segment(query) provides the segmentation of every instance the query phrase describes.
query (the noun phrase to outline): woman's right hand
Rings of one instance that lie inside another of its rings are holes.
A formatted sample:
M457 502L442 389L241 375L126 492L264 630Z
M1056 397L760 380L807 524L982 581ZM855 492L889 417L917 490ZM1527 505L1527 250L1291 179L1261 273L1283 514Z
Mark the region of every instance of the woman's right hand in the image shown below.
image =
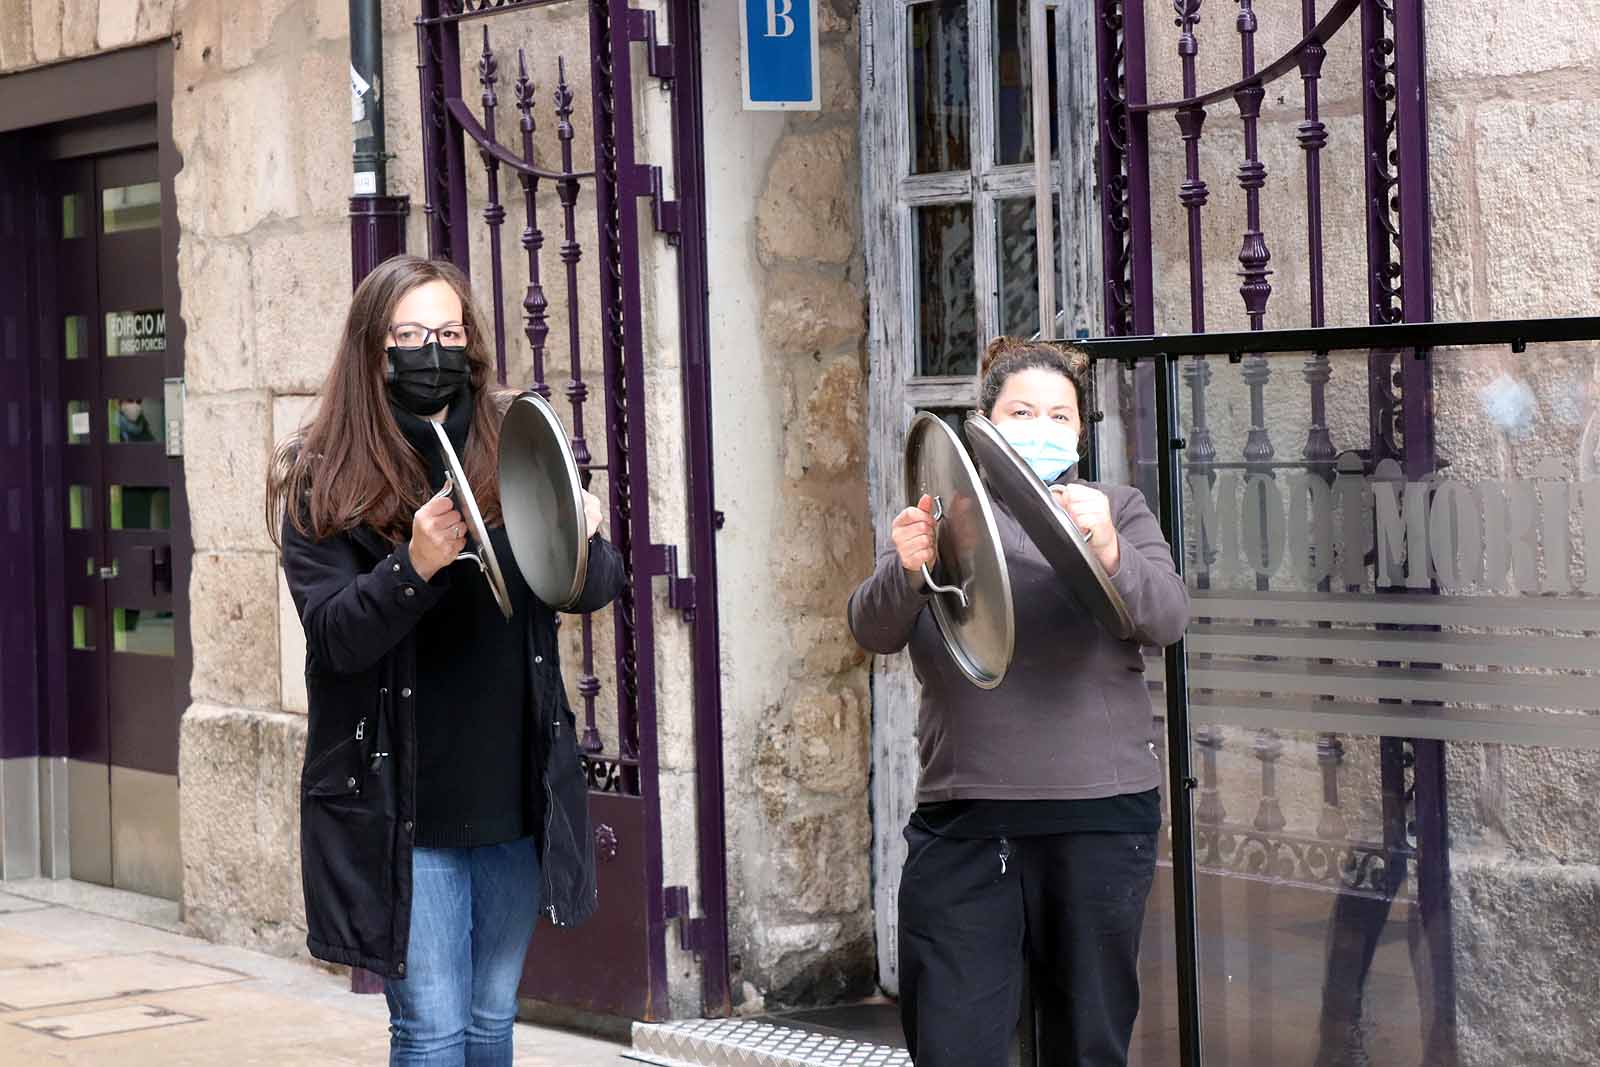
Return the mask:
M932 513L933 501L931 495L923 494L916 507L907 508L894 519L891 529L891 539L897 551L902 567L913 574L920 572L923 566L932 566L936 559L936 535L934 519Z
M429 581L439 570L453 562L465 546L465 522L449 496L439 496L431 500L415 513L409 551L413 567L424 581Z

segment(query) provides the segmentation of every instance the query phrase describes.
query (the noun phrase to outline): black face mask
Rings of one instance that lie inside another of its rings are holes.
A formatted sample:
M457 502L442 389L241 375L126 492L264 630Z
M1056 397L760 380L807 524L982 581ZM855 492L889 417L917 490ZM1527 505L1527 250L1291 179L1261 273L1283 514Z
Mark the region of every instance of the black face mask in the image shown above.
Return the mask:
M445 408L469 384L470 375L466 349L443 347L436 340L416 349L388 348L389 365L386 377L388 391L395 403L403 409L420 417L431 415Z

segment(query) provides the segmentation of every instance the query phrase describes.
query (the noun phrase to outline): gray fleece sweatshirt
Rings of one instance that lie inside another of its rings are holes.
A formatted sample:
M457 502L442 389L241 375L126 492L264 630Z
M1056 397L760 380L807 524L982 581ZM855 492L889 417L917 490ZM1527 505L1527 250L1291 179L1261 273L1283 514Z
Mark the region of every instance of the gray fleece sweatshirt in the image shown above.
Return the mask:
M908 647L921 688L918 731L921 770L918 803L963 799L1088 799L1147 791L1158 786L1161 776L1141 645L1170 645L1182 635L1191 610L1188 590L1176 571L1158 523L1136 488L1088 483L1108 495L1120 545L1120 565L1111 581L1125 601L1136 628L1133 640L1118 640L1098 625L1053 571L1010 512L996 499L995 518L1008 566L1015 608L1015 643L1012 664L1001 685L990 691L973 686L961 673L944 646L920 578L904 571L891 544L879 557L875 571L851 595L848 610L850 630L864 649L887 656Z

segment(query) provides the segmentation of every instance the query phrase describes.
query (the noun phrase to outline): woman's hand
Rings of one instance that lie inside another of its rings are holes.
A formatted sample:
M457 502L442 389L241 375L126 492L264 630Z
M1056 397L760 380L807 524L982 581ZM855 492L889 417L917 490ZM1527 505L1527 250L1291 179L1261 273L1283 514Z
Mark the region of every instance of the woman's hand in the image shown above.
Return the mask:
M1049 486L1052 495L1089 542L1089 546L1108 574L1116 574L1120 566L1120 553L1117 532L1112 520L1109 498L1101 491L1080 483Z
M592 538L598 530L603 520L604 513L601 502L597 497L586 490L580 490L582 494L586 524L587 537Z
M924 494L915 507L905 509L894 519L891 529L891 539L897 551L902 567L913 574L920 572L923 566L930 566L936 561L936 539L935 524L932 514L933 501L930 495Z
M409 551L412 565L422 579L427 582L441 569L454 561L465 545L465 522L449 496L440 495L431 500L415 513Z

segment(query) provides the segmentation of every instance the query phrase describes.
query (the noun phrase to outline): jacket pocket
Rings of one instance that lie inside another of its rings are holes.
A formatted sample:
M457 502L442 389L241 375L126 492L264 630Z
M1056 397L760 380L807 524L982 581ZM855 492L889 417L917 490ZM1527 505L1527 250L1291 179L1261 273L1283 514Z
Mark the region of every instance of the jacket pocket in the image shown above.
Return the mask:
M308 763L302 777L302 794L311 797L350 796L360 794L365 780L369 756L372 751L372 732L377 728L372 719L364 717L358 721L353 735L347 737Z

